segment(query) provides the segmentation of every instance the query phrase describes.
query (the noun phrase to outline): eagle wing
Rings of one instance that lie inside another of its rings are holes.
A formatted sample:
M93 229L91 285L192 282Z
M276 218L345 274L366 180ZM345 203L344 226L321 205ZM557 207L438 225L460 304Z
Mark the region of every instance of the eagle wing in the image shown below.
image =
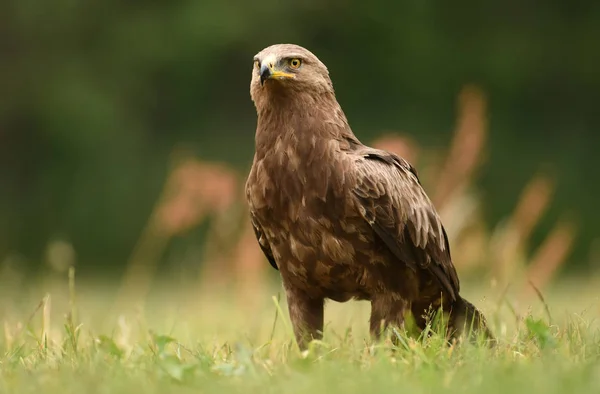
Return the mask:
M356 163L357 181L353 191L359 203L358 208L362 217L366 220L377 235L397 258L415 271L428 270L437 280L454 301L459 294L459 281L455 268L452 263L447 235L435 208L423 189L418 178L416 170L404 159L385 151L367 148L358 152L360 156Z
M261 249L265 256L268 260L271 266L277 270L279 269L276 263L269 243L262 229L255 219L254 215L251 214L250 216L253 229L258 242Z

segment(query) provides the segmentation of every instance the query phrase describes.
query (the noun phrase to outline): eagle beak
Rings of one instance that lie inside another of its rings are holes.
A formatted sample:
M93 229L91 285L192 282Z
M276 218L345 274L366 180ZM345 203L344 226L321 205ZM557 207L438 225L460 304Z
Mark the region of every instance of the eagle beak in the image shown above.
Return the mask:
M267 79L284 79L295 78L295 74L285 72L277 69L275 67L272 63L268 64L263 64L260 69L260 77L261 87Z

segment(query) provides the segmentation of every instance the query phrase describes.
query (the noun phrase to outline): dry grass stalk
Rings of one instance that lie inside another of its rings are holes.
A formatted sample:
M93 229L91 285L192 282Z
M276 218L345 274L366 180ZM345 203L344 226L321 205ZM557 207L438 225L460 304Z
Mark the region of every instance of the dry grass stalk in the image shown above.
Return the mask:
M374 148L390 151L405 159L415 166L420 152L420 149L416 141L407 136L394 133L388 132L373 141L371 144Z
M49 340L49 336L51 328L51 294L46 294L43 300L42 315L42 322L41 343L42 348L47 344Z
M494 270L496 278L503 284L510 278L515 276L520 267L524 267L525 259L525 250L527 243L536 224L540 221L550 202L554 187L552 182L546 176L538 175L531 180L525 187L511 216L497 232L492 247L494 259Z
M465 189L472 181L476 170L481 162L481 158L487 135L486 102L483 92L475 86L466 86L459 95L459 117L457 126L448 156L441 172L437 178L436 189L432 199L438 209L442 209L452 195Z
M117 308L126 308L141 303L149 291L151 283L154 277L159 259L171 238L176 235L187 231L197 225L208 215L212 212L222 212L233 203L237 184L237 176L225 165L203 163L195 159L187 159L180 162L170 174L164 187L161 195L138 242L129 261L116 304Z
M268 277L267 271L272 269L265 257L256 240L255 234L249 219L249 215L245 215L246 219L243 226L244 230L232 254L232 259L235 264L235 282L237 290L237 299L243 304L249 307L256 302L257 289L263 288Z
M574 224L567 221L560 221L555 226L551 232L537 250L528 269L527 278L539 289L543 289L552 279L565 262L574 242L576 231ZM528 297L532 295L532 290L530 286L525 286L522 293L524 297Z
M522 242L525 242L530 236L535 226L539 221L549 205L554 189L554 184L548 177L541 175L535 177L529 182L524 190L517 206L514 212L513 219L516 226L519 232Z

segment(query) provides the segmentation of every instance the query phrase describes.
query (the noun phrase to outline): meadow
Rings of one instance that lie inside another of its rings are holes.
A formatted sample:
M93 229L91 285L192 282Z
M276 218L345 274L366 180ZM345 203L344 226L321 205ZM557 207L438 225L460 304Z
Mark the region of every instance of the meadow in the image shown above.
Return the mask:
M284 297L277 282L255 290L251 297L239 297L226 289L199 290L189 287L161 285L150 292L142 304L115 304L117 290L116 286L77 282L71 269L71 276L44 280L29 290L5 287L1 305L4 318L0 364L0 393L205 393L209 392L258 393L372 393L395 392L505 393L512 392L543 393L600 392L600 332L597 319L600 315L599 280L557 283L548 293L523 300L509 290L496 288L489 283L464 283L465 294L484 311L498 340L498 345L490 349L478 343L463 342L447 345L433 324L429 335L423 336L411 330L391 333L400 339L395 347L389 339L373 344L368 335L369 304L363 302L329 303L326 307L326 327L323 342L312 342L310 350L300 353L292 338Z
M563 272L579 228L566 215L557 218L540 234L540 224L553 200L557 180L542 172L532 177L503 219L492 226L485 217L486 196L474 185L488 142L485 98L477 88L466 87L459 96L459 114L452 143L447 151L426 150L406 135L390 133L373 142L374 146L393 151L418 165L426 190L432 197L450 237L453 260L461 279L461 294L483 311L498 342L493 349L470 341L448 345L440 334L440 325L433 322L424 336L408 327L390 334L398 340L373 343L368 334L369 305L365 302L327 303L325 313L325 334L322 341L312 343L308 352L300 352L295 344L278 275L266 262L253 234L240 190L245 178L230 167L190 157L176 162L125 266L124 275L111 280L79 276L75 269L82 266L75 246L66 241L49 241L42 267L32 276L25 272L23 261L18 255L10 255L0 262L0 393L205 393L209 392L258 393L355 393L373 392L526 393L600 392L600 277ZM194 231L207 220L211 221L200 253Z

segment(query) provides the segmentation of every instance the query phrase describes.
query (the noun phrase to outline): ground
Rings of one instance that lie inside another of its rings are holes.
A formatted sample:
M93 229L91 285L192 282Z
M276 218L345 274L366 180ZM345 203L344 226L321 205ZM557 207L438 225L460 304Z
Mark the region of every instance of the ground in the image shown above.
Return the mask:
M126 312L114 308L115 288L76 283L70 290L65 281L57 280L54 284L34 287L26 295L21 291L2 299L4 334L0 340L0 393L205 393L209 392L258 393L383 393L387 392L426 393L491 393L524 392L531 393L600 392L600 331L596 319L600 314L600 302L597 284L563 284L544 294L545 301L535 297L519 304L508 295L503 297L483 286L465 294L486 313L500 342L495 350L469 344L447 347L436 333L425 339L410 333L401 333L398 347L394 348L389 341L373 345L368 338L368 303L328 304L325 317L327 324L324 341L314 344L309 353L299 353L293 342L284 300L276 301L281 289L277 285L257 292L244 303L234 301L234 295L165 287L150 295L143 314L139 309Z

